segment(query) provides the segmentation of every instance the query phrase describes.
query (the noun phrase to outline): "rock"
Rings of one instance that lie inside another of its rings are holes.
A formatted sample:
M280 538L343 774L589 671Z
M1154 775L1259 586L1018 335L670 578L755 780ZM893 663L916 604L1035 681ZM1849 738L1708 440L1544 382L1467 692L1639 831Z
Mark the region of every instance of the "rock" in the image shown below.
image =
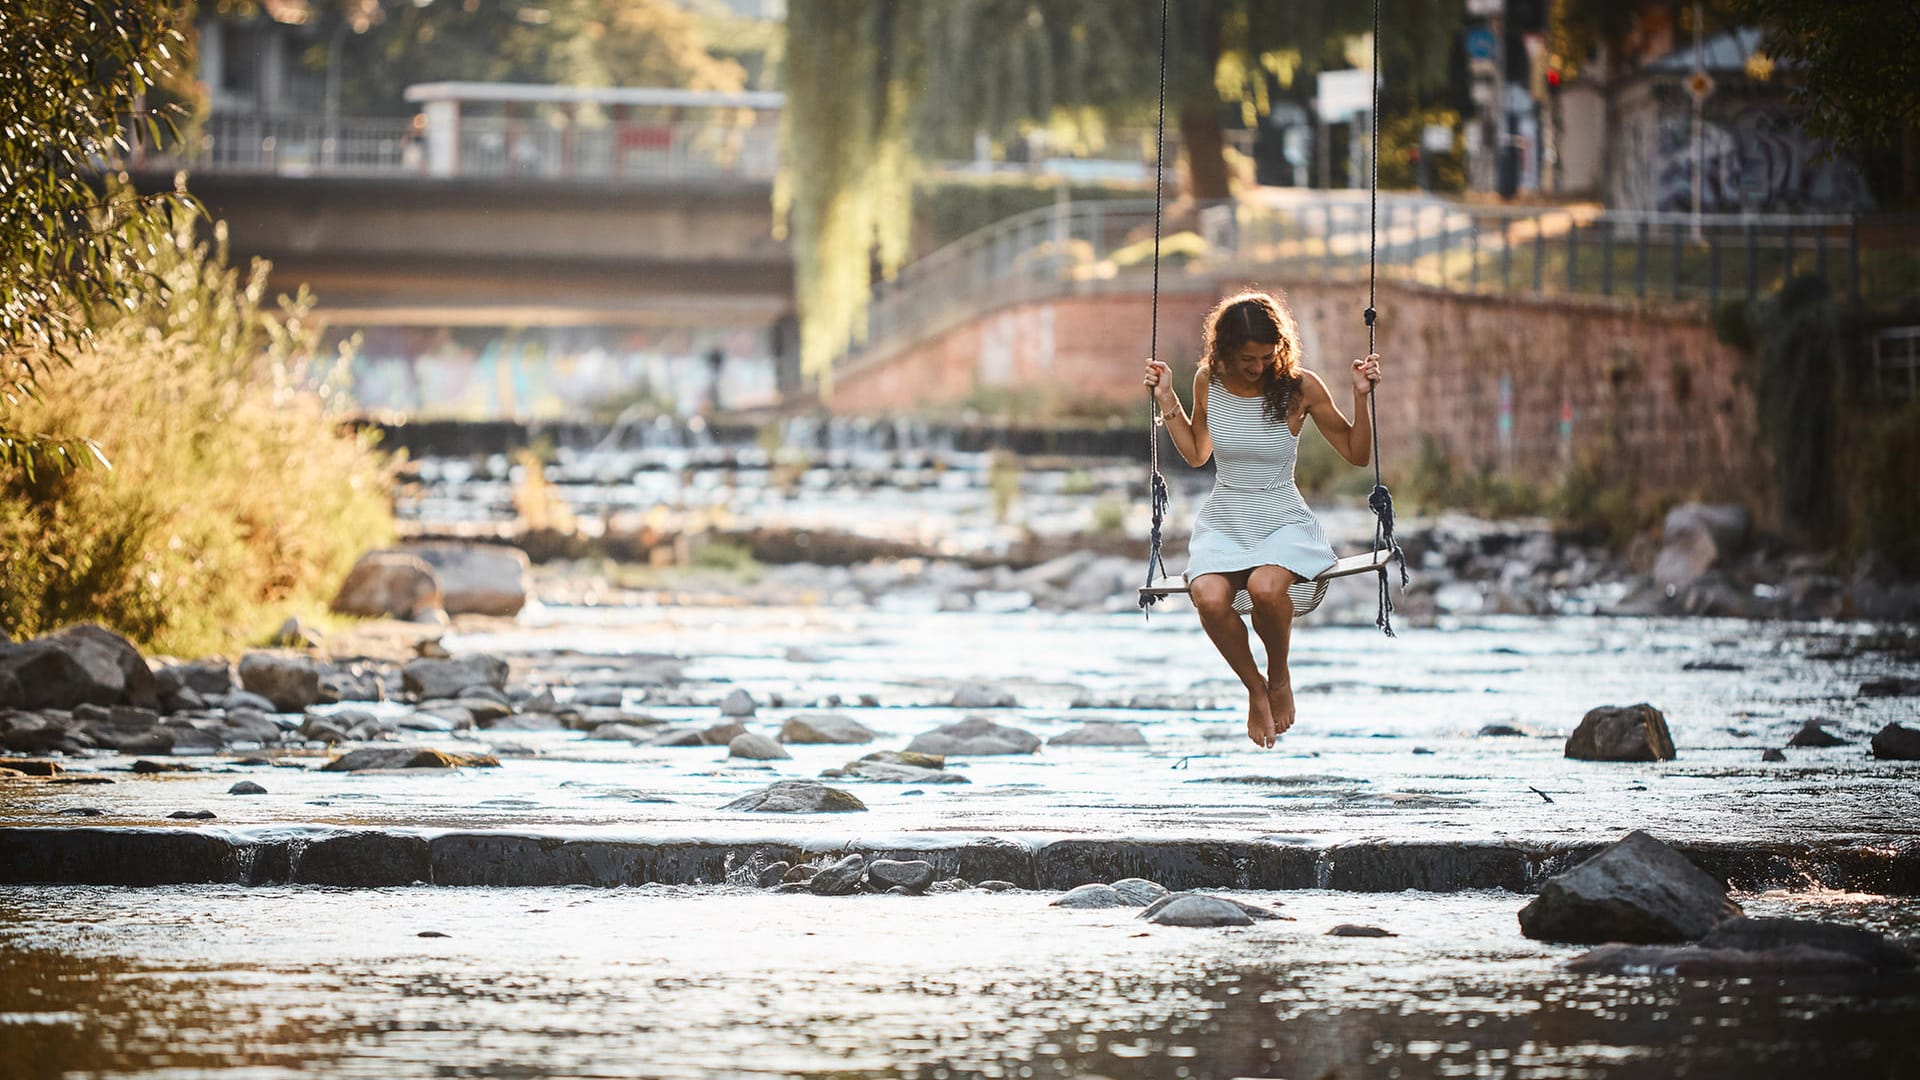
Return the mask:
M1146 746L1147 742L1138 724L1111 722L1092 722L1049 739L1047 745L1054 746L1076 746L1131 747Z
M875 751L862 756L858 761L897 765L934 770L944 769L945 757L939 754L903 751Z
M209 698L209 703L225 709L248 708L269 713L278 711L273 702L260 694L237 689L217 699Z
M332 743L352 741L353 713L342 713L329 716L316 715L307 717L298 730L298 734L306 740Z
M735 688L724 698L719 707L720 715L730 717L749 717L755 714L756 706L753 698L745 689Z
M1821 722L1810 720L1804 723L1802 727L1787 743L1788 747L1822 748L1846 745L1846 741L1826 731Z
M256 782L243 780L235 783L228 790L228 794L235 795L260 795L268 793L266 788Z
M159 707L156 680L139 651L122 636L94 624L80 624L19 644L0 645L0 675L7 682L8 696L0 699L0 705L9 704L28 709L70 709L80 704L129 705L150 709Z
M766 736L754 733L743 733L733 738L728 744L728 757L750 760L790 760L792 755L779 744Z
M543 712L525 712L507 716L480 726L491 732L540 732L568 730L566 724L557 716Z
M822 777L832 779L854 779L878 783L923 784L959 784L970 783L968 777L941 769L933 769L862 759L848 763L843 768L823 770Z
M875 732L845 714L825 713L792 716L783 723L779 737L782 743L815 744L861 744L873 741Z
M762 888L770 888L783 882L791 868L790 864L784 861L776 861L761 869L756 875L756 881Z
M1112 883L1111 887L1128 905L1139 907L1145 907L1169 895L1169 891L1157 883L1143 878L1127 878Z
M443 769L467 767L498 767L499 760L491 755L454 753L432 749L401 747L371 747L351 751L330 761L321 771L349 772L356 771L401 769Z
M156 691L163 694L182 689L190 689L201 695L227 694L236 687L236 678L231 664L225 659L217 658L164 666L155 672Z
M1731 557L1736 556L1745 545L1751 528L1751 516L1745 507L1733 504L1707 504L1691 503L1674 507L1666 516L1662 532L1662 546L1654 561L1653 576L1655 586L1662 590L1684 590Z
M439 605L449 614L473 614L513 617L523 609L530 593L530 562L526 553L518 548L500 545L458 543L404 544L397 553L416 557L430 568L438 581L442 599Z
M1576 943L1624 942L1638 944L1675 943L1701 938L1722 918L1742 913L1728 898L1725 887L1665 844L1638 829L1592 858L1548 880L1537 897L1518 913L1524 936L1539 940Z
M1769 748L1763 751L1761 758L1762 762L1772 763L1785 762L1787 759L1783 751L1777 748Z
M432 568L417 556L396 552L371 552L362 556L350 570L330 606L337 613L368 617L388 617L411 620L443 608L444 600L440 581Z
M901 888L914 895L925 892L932 884L935 878L935 870L931 864L922 860L902 861L879 859L869 864L867 868L868 881L883 889Z
M1030 754L1039 748L1041 740L1029 732L997 724L985 717L973 717L915 736L906 748L910 752L939 754L945 756L972 756Z
M514 710L510 705L485 697L469 694L452 700L452 704L464 710L472 724L482 727L488 727L494 722L513 715Z
M195 726L182 725L161 729L169 731L172 737L171 754L208 754L217 753L225 749L228 740L224 732Z
M281 726L261 711L240 709L229 710L221 722L220 730L215 732L231 742L255 742L263 745L280 741L284 732Z
M790 868L783 877L783 881L787 883L798 883L803 884L818 873L819 867L808 864L799 864Z
M199 772L199 767L188 763L167 761L155 761L142 758L135 761L130 767L130 771L137 775L153 775L169 773Z
M1565 743L1565 756L1573 759L1610 761L1649 761L1672 760L1677 755L1663 714L1650 705L1642 703L1627 707L1602 706L1589 711Z
M239 664L239 674L244 690L269 700L273 712L300 712L320 701L320 667L310 657L283 653L254 652L244 655Z
M1876 758L1895 760L1920 760L1920 729L1909 728L1897 723L1889 723L1874 736L1871 742L1872 755Z
M423 658L409 662L403 670L403 688L418 699L456 698L469 688L481 686L503 689L509 674L507 662L492 656L483 654L472 654L450 659Z
M1015 891L1019 888L1015 883L996 879L989 879L979 883L978 888L983 891L997 893Z
M592 728L585 736L588 740L623 741L639 745L652 745L662 732L661 725L651 725L642 727L627 723L605 723ZM694 733L697 741L698 732Z
M1752 952L1768 952L1787 949L1804 948L1846 955L1862 961L1877 973L1890 974L1912 971L1916 966L1916 956L1879 934L1862 928L1831 922L1785 918L1759 918L1733 917L1722 921L1696 943L1705 949L1735 949Z
M677 748L700 747L713 745L701 731L687 728L675 729L659 730L646 745L664 748Z
M166 816L171 819L188 820L213 820L217 817L214 812L206 810L184 810L172 812Z
M1253 918L1235 904L1220 898L1192 893L1183 893L1169 896L1148 909L1142 916L1155 924L1186 927L1248 926L1253 924Z
M730 744L738 737L748 732L745 726L737 722L726 722L712 725L698 732L701 744L725 746Z
M296 616L289 616L267 640L268 647L310 650L317 649L323 645L323 636L317 631L307 626Z
M1069 891L1049 906L1079 909L1097 909L1139 906L1132 904L1111 885L1094 883L1079 886Z
M353 701L366 702L378 702L387 700L388 696L386 681L378 670L367 664L353 664L345 668L331 667L322 671L320 678L320 701L328 704Z
M1176 898L1184 896L1201 896L1233 905L1240 910L1242 914L1254 921L1284 920L1289 918L1269 908L1224 897L1218 897L1199 893L1184 892L1168 894L1148 905L1138 917L1144 919L1150 919Z
M1526 732L1519 728L1508 724L1497 723L1484 725L1477 733L1479 737L1515 737L1526 736Z
M1380 938L1399 936L1394 933L1381 928L1366 925L1348 924L1339 924L1327 931L1328 936Z
M14 758L0 758L0 767L27 776L51 777L59 775L63 771L60 765L52 761Z
M860 891L864 883L866 866L864 856L854 852L821 869L807 881L808 890L815 895L828 896L844 896Z
M56 814L66 816L77 816L92 817L105 816L106 812L103 808L84 806L77 806L59 809Z
M441 733L470 729L474 726L472 716L465 708L444 701L431 703L434 707L424 706L417 710L399 717L392 722L395 728L401 730Z
M1017 708L1017 700L1011 691L993 684L978 682L970 682L959 687L949 703L950 707L964 709L997 708Z
M721 809L738 811L794 813L847 812L866 811L865 805L851 793L812 781L791 780L779 782L724 805Z
M1859 686L1859 695L1863 697L1887 697L1920 696L1920 677L1888 676L1865 681Z

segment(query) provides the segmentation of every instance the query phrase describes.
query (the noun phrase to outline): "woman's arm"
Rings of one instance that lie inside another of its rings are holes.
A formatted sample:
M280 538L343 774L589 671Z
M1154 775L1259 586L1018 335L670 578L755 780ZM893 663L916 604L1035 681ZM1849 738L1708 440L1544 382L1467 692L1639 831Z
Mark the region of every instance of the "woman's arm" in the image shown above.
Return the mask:
M1350 464L1363 467L1371 463L1372 420L1368 409L1368 398L1380 377L1378 354L1372 354L1364 360L1352 360L1352 395L1354 418L1351 422L1335 403L1330 391L1318 376L1310 371L1302 371L1302 387L1305 409L1329 443Z
M1204 375L1196 373L1194 387L1195 406L1191 419L1183 408L1173 387L1171 369L1162 362L1148 359L1143 383L1151 388L1164 420L1167 432L1176 449L1190 466L1199 467L1208 460L1212 452L1210 436L1207 426Z

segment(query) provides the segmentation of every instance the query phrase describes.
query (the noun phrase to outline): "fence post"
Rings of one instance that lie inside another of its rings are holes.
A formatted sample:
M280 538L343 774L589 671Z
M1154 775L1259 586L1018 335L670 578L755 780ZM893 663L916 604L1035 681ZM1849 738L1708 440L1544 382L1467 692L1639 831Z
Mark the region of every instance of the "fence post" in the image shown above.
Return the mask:
M1571 295L1577 291L1578 223L1570 212L1568 216L1567 247L1567 263L1566 274L1567 292Z
M1478 218L1469 212L1468 216L1470 248L1469 253L1469 291L1476 294L1479 290L1479 265L1478 256L1480 247L1479 238L1480 232Z
M1544 293L1544 268L1546 253L1546 243L1544 237L1544 214L1536 214L1533 219L1535 234L1533 270L1533 290L1536 295Z

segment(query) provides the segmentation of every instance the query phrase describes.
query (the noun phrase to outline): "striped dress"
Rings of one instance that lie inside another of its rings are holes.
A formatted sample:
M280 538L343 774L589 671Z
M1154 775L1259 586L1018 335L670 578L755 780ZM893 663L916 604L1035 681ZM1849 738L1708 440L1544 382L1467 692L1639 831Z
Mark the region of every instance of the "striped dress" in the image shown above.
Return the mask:
M1288 569L1302 580L1289 589L1297 617L1311 611L1323 598L1327 583L1311 580L1337 562L1320 525L1305 503L1293 476L1299 442L1286 423L1267 419L1263 399L1236 396L1210 380L1206 386L1206 407L1216 469L1215 485L1200 509L1192 533L1186 579L1190 582L1202 574L1242 571L1269 564ZM1244 615L1252 610L1251 599L1244 589L1237 592L1232 606Z

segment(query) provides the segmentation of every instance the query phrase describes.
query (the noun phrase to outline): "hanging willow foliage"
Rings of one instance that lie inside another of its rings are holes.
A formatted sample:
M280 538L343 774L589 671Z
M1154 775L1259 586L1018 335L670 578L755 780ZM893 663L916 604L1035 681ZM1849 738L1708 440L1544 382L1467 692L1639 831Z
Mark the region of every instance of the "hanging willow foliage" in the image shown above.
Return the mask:
M782 115L782 171L774 186L775 217L794 249L802 370L830 394L832 364L863 335L874 273L889 279L907 256L914 163L921 156L968 157L975 132L1005 134L1045 127L1057 145L1098 148L1109 125L1153 123L1161 6L1152 0L803 0L789 6L783 78L788 103ZM1368 28L1369 7L1339 0L1181 0L1171 6L1168 30L1168 117L1186 151L1197 198L1226 196L1221 130L1225 105L1254 116L1270 108L1270 86L1287 87L1329 65L1341 66L1339 42ZM1420 82L1445 80L1445 62L1429 59L1464 21L1463 0L1384 0L1385 13L1411 29L1383 37L1384 55L1426 59L1412 75Z

